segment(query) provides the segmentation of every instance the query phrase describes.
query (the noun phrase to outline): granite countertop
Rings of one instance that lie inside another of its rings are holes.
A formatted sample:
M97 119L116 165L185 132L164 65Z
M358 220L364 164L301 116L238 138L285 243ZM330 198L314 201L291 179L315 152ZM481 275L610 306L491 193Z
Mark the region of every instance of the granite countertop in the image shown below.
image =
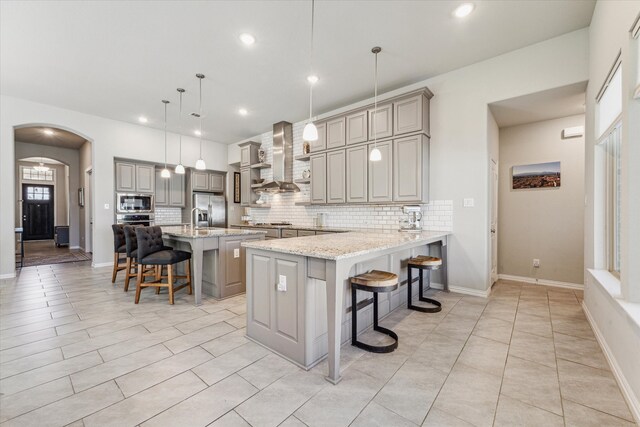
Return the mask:
M286 225L276 225L266 224L262 225L250 224L229 224L234 227L253 228L274 229L291 229L295 230L316 231L322 231L339 233L353 231L353 229L342 228L336 227L330 227L308 226Z
M337 260L365 254L376 251L400 247L408 243L414 243L434 241L451 234L451 232L435 231L409 232L373 230L369 231L356 231L339 234L332 234L303 237L292 239L277 239L242 243L242 247L266 250L331 260Z
M163 234L176 237L195 238L202 238L226 236L239 235L256 235L265 234L265 231L245 229L233 229L209 227L204 227L191 229L190 226L161 226Z

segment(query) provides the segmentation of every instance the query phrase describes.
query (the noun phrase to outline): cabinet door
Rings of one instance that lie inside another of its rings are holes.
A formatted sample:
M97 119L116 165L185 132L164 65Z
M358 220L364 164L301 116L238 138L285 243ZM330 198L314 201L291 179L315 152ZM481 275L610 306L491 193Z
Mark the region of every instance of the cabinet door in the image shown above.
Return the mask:
M223 283L221 287L221 298L223 298L240 293L245 292L245 284L243 271L244 263L244 250L241 246L242 240L232 240L220 239L220 251L224 251L224 274Z
M417 95L417 96L395 102L394 105L394 135L399 135L411 132L423 131L428 134L428 129L423 129L423 127L427 126L428 121L425 116L428 113L423 95Z
M183 174L177 174L173 173L169 181L169 187L168 191L169 197L169 205L175 207L185 207L186 205L185 182Z
M220 174L210 174L210 183L209 187L210 191L219 192L224 192L224 176Z
M310 160L311 178L311 204L322 204L326 203L326 155L325 153L316 156L312 156Z
M303 230L298 230L297 232L297 236L299 237L312 236L316 235L316 233L315 231Z
M339 150L337 151L327 153L327 203L345 203L346 198L345 193L346 182L345 175L345 150Z
M309 141L310 147L310 151L311 153L324 150L326 149L327 136L326 131L326 123L321 123L316 125L318 133L318 139L315 141Z
M368 137L368 111L363 111L346 116L346 144L353 144L367 141Z
M298 237L298 232L297 230L293 230L283 229L281 232L281 237L283 238L287 238Z
M392 130L393 122L392 118L393 116L393 104L388 104L386 105L378 106L375 115L373 109L369 110L369 139L373 140L375 135L379 139L392 136L393 134Z
M191 176L192 180L192 187L193 191L209 191L209 175L207 172L193 171Z
M242 169L240 173L241 173L241 206L249 206L251 203L251 169Z
M155 173L155 206L169 206L169 182L172 178L167 179L161 177L161 170L156 168Z
M251 162L251 146L240 147L240 166L242 167L246 167L250 166Z
M393 188L392 184L393 178L393 164L392 141L378 143L377 146L381 153L382 159L376 162L368 162L368 175L369 179L368 196L370 202L385 202L392 201L393 193ZM374 148L374 144L368 144L368 154Z
M427 188L428 190L428 138L423 135L416 135L410 137L394 140L393 177L393 201L428 201Z
M333 148L340 147L345 145L345 117L340 118L336 119L326 122L326 143L327 149Z
M140 192L149 193L154 193L155 187L155 167L148 165L136 165L136 191Z
M135 171L135 164L129 163L117 162L115 166L116 166L116 191L121 192L136 192Z
M355 203L368 202L367 194L368 178L367 174L368 164L368 153L366 145L357 147L346 149L346 194L348 203Z

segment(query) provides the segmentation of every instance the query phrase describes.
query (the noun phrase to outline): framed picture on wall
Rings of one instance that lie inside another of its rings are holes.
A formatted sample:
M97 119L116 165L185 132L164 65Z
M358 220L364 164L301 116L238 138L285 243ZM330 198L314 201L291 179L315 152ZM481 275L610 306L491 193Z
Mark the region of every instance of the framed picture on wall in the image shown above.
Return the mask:
M241 203L240 188L240 182L241 178L239 172L234 172L234 186L233 190L234 198L234 203Z
M80 207L84 207L85 205L84 192L84 188L79 188L78 191L78 204Z
M514 166L512 168L512 189L518 189L549 188L556 188L561 186L561 162L552 162L533 164Z

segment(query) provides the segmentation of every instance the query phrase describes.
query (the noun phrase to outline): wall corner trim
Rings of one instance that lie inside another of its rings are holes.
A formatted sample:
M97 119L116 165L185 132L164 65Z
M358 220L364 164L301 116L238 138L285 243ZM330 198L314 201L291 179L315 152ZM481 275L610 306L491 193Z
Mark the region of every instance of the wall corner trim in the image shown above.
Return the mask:
M478 290L464 287L454 286L449 286L449 291L457 293L485 298L488 298L491 293L491 288L484 290ZM440 290L444 289L444 285L437 283L432 283L431 288Z
M582 304L582 308L593 331L597 341L602 349L611 370L618 384L634 418L637 423L640 423L640 401L629 384L624 376L622 371L606 341L599 329L597 324L589 311L587 306L583 300Z
M92 263L92 268L109 267L113 266L113 262L104 262L100 263Z
M572 289L583 290L584 288L584 284L578 284L574 283L532 278L530 277L516 276L504 274L499 274L498 277L499 279L515 281L534 284L556 287Z

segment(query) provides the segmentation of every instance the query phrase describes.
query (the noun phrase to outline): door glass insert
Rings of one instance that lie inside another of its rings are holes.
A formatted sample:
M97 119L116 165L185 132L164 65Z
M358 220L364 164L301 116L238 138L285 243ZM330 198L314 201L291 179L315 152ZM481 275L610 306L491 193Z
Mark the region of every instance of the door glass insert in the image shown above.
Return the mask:
M27 186L27 200L43 200L47 201L50 200L50 191L49 187Z

